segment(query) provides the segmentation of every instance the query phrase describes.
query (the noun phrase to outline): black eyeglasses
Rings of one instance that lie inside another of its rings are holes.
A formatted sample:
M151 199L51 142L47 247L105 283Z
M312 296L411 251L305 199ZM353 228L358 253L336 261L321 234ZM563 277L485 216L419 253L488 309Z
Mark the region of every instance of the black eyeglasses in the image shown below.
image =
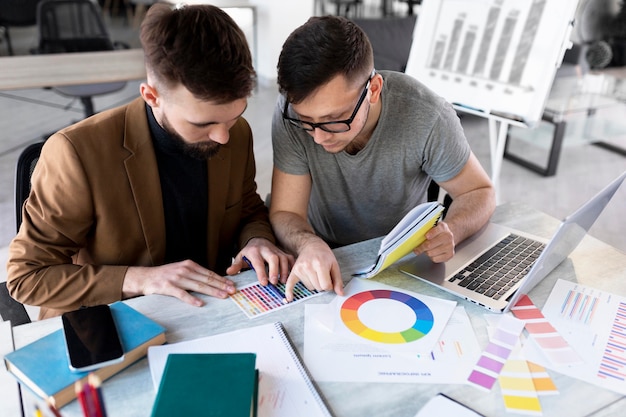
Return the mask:
M330 133L340 133L349 131L351 128L351 124L356 116L367 94L371 80L375 74L374 70L366 83L363 91L350 118L345 120L316 123L304 121L297 119L288 117L287 112L289 103L286 99L282 117L293 125L306 131L313 131L317 128Z

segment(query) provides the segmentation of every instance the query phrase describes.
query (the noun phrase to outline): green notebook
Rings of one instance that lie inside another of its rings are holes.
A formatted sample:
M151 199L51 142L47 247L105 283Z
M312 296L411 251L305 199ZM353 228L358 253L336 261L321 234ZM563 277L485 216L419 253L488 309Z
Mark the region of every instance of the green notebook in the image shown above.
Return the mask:
M256 367L256 353L190 353L188 354L169 354L167 360L152 411L151 417L165 416L169 417L174 416L247 417L256 416L257 402L256 394L258 377Z

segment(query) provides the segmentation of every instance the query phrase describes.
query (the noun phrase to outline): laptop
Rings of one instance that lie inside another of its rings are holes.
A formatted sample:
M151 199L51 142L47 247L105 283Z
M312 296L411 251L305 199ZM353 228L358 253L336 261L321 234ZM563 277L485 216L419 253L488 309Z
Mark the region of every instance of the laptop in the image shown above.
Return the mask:
M528 293L575 249L604 209L626 177L626 171L573 213L565 218L549 241L514 229L493 223L489 223L478 232L458 245L454 257L448 262L436 264L423 254L398 263L398 267L401 272L422 280L495 312L507 312L518 300L521 296Z

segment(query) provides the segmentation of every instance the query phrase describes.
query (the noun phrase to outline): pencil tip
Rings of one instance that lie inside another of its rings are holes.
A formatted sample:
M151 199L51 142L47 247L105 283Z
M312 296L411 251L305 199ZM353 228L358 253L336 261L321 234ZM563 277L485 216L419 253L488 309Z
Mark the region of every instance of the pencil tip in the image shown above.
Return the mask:
M89 374L88 378L89 382L92 386L96 388L100 387L101 383L102 382L100 377L98 375L94 374Z

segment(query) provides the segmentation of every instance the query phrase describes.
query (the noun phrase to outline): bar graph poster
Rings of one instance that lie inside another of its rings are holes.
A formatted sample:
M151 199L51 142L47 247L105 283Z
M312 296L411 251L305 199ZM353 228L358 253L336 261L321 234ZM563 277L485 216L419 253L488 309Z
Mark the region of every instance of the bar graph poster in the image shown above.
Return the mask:
M574 0L424 0L415 31L406 71L449 101L474 110L520 121L530 126L540 120L544 105L557 68L568 45L572 22L578 1Z

